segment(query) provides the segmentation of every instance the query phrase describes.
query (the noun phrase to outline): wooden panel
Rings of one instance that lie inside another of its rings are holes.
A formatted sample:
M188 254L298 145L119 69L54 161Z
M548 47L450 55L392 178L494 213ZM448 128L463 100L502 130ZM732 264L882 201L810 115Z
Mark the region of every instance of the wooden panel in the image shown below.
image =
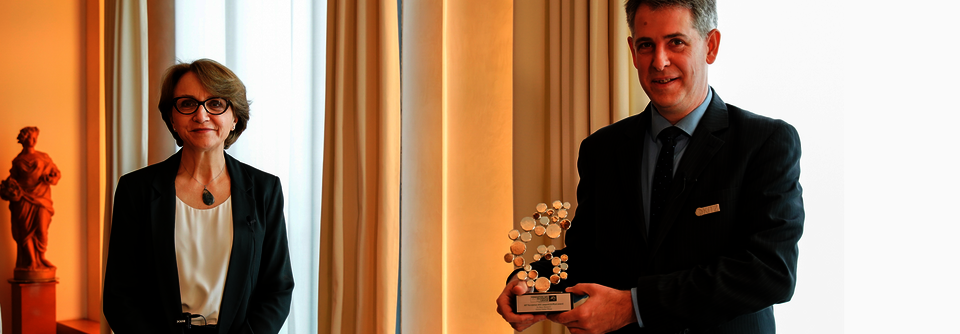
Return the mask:
M12 318L13 334L56 334L56 282L40 283L26 283L10 282L12 286L13 320Z
M56 334L92 334L100 332L100 324L96 321L85 319L79 319L75 320L69 320L57 322Z

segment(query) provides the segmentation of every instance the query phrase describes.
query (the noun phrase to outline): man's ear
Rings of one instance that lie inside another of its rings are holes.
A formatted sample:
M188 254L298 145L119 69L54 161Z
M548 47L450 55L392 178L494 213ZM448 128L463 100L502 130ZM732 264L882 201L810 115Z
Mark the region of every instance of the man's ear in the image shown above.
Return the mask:
M634 41L632 37L633 36L628 36L627 39L628 48L630 52L634 66L634 67L640 69L637 65L636 53L634 51L634 44L633 46Z
M718 29L712 29L708 34L706 40L707 51L706 62L709 64L713 64L716 59L720 45L721 35Z

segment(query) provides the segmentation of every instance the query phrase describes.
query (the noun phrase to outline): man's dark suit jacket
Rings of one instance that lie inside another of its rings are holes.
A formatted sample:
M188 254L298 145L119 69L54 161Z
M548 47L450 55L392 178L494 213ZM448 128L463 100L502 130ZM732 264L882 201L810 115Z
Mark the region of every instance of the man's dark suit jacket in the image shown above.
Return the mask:
M180 164L181 152L162 162L127 174L119 179L114 200L113 221L103 291L103 311L110 325L116 333L180 333L182 327L175 323L181 312L179 282L174 240L176 190L174 181ZM294 284L287 243L281 186L278 178L242 163L225 153L226 167L231 177L231 195L234 225L233 245L219 314L218 333L278 333L288 314Z
M580 282L598 283L621 290L636 288L639 312L645 327L641 329L634 323L618 331L628 333L773 333L775 329L772 305L790 300L794 291L798 253L797 242L801 235L804 216L799 179L800 140L796 129L784 122L757 115L725 103L715 94L693 134L675 173L668 200L656 235L648 235L645 228L640 181L641 156L653 111L649 105L644 112L596 131L582 142L578 163L580 178L577 193L578 205L563 251L571 256L568 285ZM697 209L719 204L719 211L698 216Z

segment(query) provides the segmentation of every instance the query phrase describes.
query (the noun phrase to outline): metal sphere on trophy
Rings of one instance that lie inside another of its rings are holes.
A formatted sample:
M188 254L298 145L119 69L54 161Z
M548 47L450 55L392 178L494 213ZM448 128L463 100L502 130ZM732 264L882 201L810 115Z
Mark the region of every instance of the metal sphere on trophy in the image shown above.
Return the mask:
M509 252L504 255L505 262L512 263L517 271L516 276L519 280L524 281L530 291L526 294L517 296L515 313L524 313L562 312L572 309L573 305L570 293L562 292L550 292L550 288L568 277L568 258L566 254L555 256L556 246L539 244L535 247L536 253L531 256L534 262L543 260L550 261L553 270L549 273L541 273L534 269L531 263L525 263L524 255L528 249L527 243L534 240L534 235L539 237L545 235L551 239L559 238L562 231L568 230L571 226L571 222L568 218L570 203L556 200L549 206L545 203L537 204L535 213L531 216L523 217L520 222L521 229L514 229L508 232L508 236L512 241Z

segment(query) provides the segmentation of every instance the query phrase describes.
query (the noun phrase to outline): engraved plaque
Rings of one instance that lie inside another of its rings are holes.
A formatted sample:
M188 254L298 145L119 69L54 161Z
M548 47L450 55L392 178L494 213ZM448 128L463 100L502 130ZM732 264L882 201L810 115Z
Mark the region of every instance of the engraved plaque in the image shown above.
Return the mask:
M516 303L514 307L516 313L520 314L527 313L549 313L562 312L572 310L573 307L572 294L568 293L557 293L547 292L545 293L529 293L517 296ZM534 280L526 280L528 286L533 286Z

